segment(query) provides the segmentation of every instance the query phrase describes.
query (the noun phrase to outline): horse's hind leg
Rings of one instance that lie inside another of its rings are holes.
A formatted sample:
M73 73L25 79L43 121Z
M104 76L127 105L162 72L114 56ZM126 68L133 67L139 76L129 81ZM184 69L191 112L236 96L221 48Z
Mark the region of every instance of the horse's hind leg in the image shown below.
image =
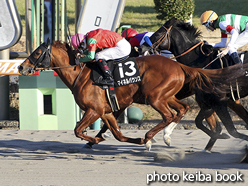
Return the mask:
M151 143L148 143L156 134L172 122L174 122L178 123L186 112L187 112L188 108L189 108L188 105L178 100L173 96L169 98L168 101L159 99L159 101L150 102L154 109L158 111L161 115L163 117L163 121L146 133L145 140L146 146L149 151L151 147ZM177 111L177 115L171 110L170 106L172 106L173 109Z
M172 132L177 125L178 123L184 115L184 113L186 113L188 111L189 107L187 104L179 100L175 99L171 99L171 100L172 101L168 102L169 106L173 108L177 113L178 119L177 117L178 121L174 121L164 128L163 139L166 145L167 144L169 147L170 145L171 140L170 136Z
M110 114L106 114L101 117L104 122L108 127L109 129L117 140L122 142L126 142L138 144L144 144L144 139L142 138L130 138L123 136L123 134L121 132L117 122L115 118L112 113L108 113Z

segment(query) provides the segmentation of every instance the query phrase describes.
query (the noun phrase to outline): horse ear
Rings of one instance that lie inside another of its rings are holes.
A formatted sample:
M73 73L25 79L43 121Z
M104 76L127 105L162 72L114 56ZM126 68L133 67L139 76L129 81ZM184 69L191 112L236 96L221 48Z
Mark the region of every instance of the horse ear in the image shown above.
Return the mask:
M173 17L171 20L171 23L173 23L177 21L177 18Z
M170 27L168 26L174 25L174 23L178 20L174 17L172 18L165 23L164 26Z

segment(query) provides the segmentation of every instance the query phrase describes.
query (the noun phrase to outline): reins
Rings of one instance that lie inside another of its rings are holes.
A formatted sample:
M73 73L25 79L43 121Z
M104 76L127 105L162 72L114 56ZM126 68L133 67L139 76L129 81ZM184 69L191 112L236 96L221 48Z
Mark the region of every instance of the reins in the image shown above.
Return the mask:
M58 69L69 68L76 67L77 65L78 64L70 66L58 67L49 67L39 68L35 68L35 70L42 70L40 71L45 70L54 70Z
M170 48L170 42L171 44L169 34L172 28L172 24L169 28L166 28L163 24L162 29L163 27L166 31L166 34L164 34L155 42L151 45L151 48L155 50L156 52L156 50L159 46L165 39L166 38L168 38L168 44L169 42L168 46L169 45L167 50L171 49ZM172 57L171 59L175 59L179 57L183 56L188 53L194 49L198 46L201 45L200 49L203 54L207 56L209 55L208 53L208 55L203 52L202 47L204 45L204 41L200 41L200 42L196 44L183 53L177 56ZM157 46L154 46L155 45Z
M202 47L204 43L204 41L201 41L192 47L188 49L188 50L181 54L177 56L172 57L171 59L175 59L184 55L188 53L194 49L198 46L201 45L201 51L204 55L206 54L202 51Z

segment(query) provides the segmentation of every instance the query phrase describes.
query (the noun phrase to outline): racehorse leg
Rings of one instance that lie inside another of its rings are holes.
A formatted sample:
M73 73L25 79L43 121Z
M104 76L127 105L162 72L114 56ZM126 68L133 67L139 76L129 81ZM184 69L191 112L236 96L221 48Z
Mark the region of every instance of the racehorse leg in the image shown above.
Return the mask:
M103 136L106 131L108 130L108 126L104 123L104 124L101 129L95 137L102 138L102 142L103 141L105 140L104 136ZM126 108L123 108L118 111L119 112L114 113L115 118L117 119ZM91 148L93 145L95 145L89 142L87 143ZM99 142L101 142L100 140Z
M108 127L109 129L117 140L121 142L126 142L138 144L144 144L144 139L142 138L129 138L122 135L124 134L122 134L118 125L117 121L114 116L113 113L108 113L110 114L106 114L101 117L103 121Z
M234 101L229 99L228 102L228 107L234 111L246 124L247 125L246 127L248 130L248 113L246 109L241 105L240 100L238 100Z
M215 111L214 113L209 116L210 117L205 116L205 119L208 124L209 125L211 130L219 134L221 133L222 129L222 128L219 122L218 121ZM204 151L212 151L210 150L214 147L213 146L217 140L216 138L210 138L210 139L205 148Z
M97 112L90 108L85 112L85 113L83 117L80 121L78 125L75 127L74 132L76 136L77 137L85 140L90 142L90 144L98 144L99 142L104 140L104 139L100 137L96 137L94 138L87 135L81 132L85 129L90 125L96 121L100 116Z
M99 144L102 140L103 142L105 139L103 136L103 135L108 129L107 124L106 126L105 122L101 129L95 137L96 138L100 139L98 141ZM92 147L94 144L95 143L88 142L87 144L89 148L93 148Z
M248 141L248 136L240 133L238 132L237 132L236 128L235 128L230 115L228 111L226 106L221 105L217 105L216 104L215 109L216 112L223 124L226 128L229 134L236 138L238 138Z
M174 121L164 128L163 135L163 139L166 145L170 146L171 138L170 136L172 132L177 125L178 123L181 119L183 116L182 112L179 111L183 110L187 110L185 111L187 112L189 108L189 106L183 102L176 99L172 99L174 100L171 100L171 102L169 102L170 107L171 107L177 112L179 121Z
M211 139L209 142L209 143L206 148L211 148L211 144L212 146L216 140L219 139L226 139L230 137L224 134L220 134L221 130L219 127L221 126L218 126L218 131L214 132L213 130L209 130L208 128L203 125L203 123L202 123L206 116L207 117L208 117L214 113L214 110L210 109L208 109L201 107L201 109L195 119L196 126L212 138Z
M172 122L178 123L189 108L190 107L186 104L178 100L173 96L166 101L167 100L162 101L159 99L156 100L158 101L149 101L152 107L160 113L163 119L163 121L153 128L146 133L145 138L146 147L149 151L151 147L151 143L150 140L160 131L167 126ZM177 113L177 115L170 109L173 108Z

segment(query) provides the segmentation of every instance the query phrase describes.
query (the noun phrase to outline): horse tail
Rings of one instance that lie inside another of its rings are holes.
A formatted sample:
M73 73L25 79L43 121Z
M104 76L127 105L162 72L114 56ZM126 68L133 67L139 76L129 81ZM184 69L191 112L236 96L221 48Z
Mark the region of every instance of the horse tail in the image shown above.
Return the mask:
M243 86L247 85L247 81L248 77L244 78L246 73L248 70L248 64L242 65L244 64L239 64L231 66L221 69L208 69L192 68L179 63L181 67L184 71L186 76L186 82L190 82L190 88L196 88L204 91L208 93L215 93L219 94L226 93L230 92L232 86L233 90L236 90L236 86L238 81L239 86Z
M209 77L212 75L206 72L205 73L205 69L195 68L190 67L179 63L179 64L184 72L185 74L185 84L188 83L189 83L189 87L191 90L196 88L204 91L205 92L209 92L209 93L213 91L212 79Z

